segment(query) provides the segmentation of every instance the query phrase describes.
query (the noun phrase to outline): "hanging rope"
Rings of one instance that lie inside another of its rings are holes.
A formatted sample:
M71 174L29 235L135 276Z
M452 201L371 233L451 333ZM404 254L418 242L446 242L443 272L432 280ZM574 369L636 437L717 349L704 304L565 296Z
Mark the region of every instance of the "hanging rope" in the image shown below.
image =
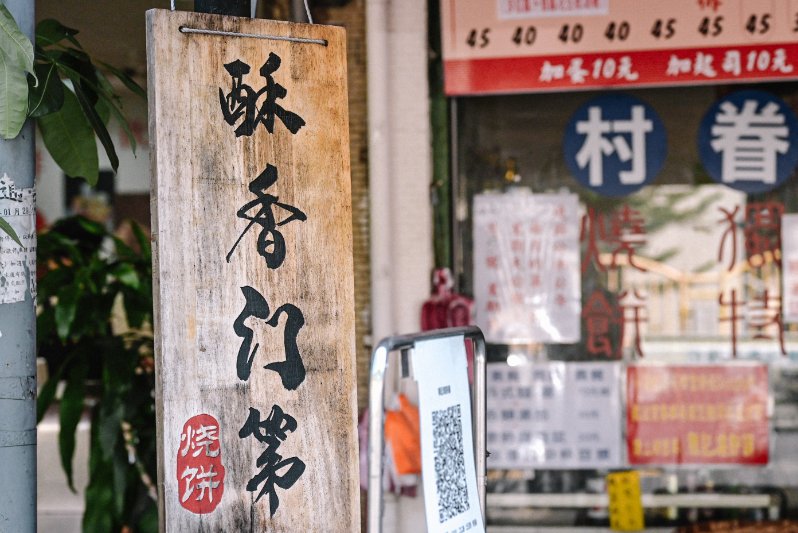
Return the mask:
M236 32L194 28L183 26L179 28L180 33L193 34L201 34L221 36L240 37L261 39L283 41L294 42L308 44L316 44L324 46L328 46L328 41L324 39L317 39L261 34L242 33Z

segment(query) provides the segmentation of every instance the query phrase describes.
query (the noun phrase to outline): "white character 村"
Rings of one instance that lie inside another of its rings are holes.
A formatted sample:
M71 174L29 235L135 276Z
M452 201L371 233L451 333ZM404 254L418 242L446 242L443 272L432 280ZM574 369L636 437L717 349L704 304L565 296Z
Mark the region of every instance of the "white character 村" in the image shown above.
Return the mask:
M588 120L576 122L576 132L585 135L584 141L576 156L576 162L581 169L589 166L589 185L595 187L602 186L604 182L603 167L604 157L615 153L623 163L631 161L631 169L619 171L619 182L624 185L638 185L644 183L646 176L646 134L653 130L653 122L645 117L645 107L635 104L631 109L631 119L602 120L602 108L591 106L588 110ZM629 134L631 139L631 147L626 136L620 134ZM610 132L619 134L610 137Z

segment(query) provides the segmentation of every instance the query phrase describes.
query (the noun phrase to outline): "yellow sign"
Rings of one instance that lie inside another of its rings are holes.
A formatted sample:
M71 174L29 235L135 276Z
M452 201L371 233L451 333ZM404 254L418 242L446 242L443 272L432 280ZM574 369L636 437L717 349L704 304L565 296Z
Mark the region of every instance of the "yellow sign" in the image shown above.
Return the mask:
M634 471L612 473L607 475L607 489L609 500L609 513L611 529L615 531L640 531L644 529L644 519L641 495L639 472Z

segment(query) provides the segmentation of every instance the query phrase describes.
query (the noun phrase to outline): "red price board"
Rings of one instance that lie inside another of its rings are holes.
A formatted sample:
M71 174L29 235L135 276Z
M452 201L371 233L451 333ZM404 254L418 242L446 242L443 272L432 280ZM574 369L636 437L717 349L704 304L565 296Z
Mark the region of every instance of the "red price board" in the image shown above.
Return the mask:
M627 367L627 443L629 464L733 464L764 465L768 463L769 441L769 429L767 413L768 391L768 371L766 365L724 366L640 366Z
M441 0L445 90L448 95L459 95L584 89L605 87L682 85L798 79L798 0L549 0Z

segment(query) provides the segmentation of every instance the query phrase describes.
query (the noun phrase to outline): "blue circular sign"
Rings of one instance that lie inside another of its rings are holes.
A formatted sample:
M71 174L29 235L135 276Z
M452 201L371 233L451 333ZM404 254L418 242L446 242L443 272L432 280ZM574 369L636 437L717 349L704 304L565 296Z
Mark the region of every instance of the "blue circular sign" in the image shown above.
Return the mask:
M624 94L608 94L593 99L582 105L572 116L566 128L563 144L563 148L566 164L578 182L584 186L602 195L616 197L625 196L652 182L664 164L667 153L667 136L665 127L653 108L638 98Z
M790 177L798 164L798 120L792 110L783 100L767 92L755 90L734 92L715 103L702 119L698 132L698 146L699 156L706 171L714 181L747 193L762 193L776 188Z

